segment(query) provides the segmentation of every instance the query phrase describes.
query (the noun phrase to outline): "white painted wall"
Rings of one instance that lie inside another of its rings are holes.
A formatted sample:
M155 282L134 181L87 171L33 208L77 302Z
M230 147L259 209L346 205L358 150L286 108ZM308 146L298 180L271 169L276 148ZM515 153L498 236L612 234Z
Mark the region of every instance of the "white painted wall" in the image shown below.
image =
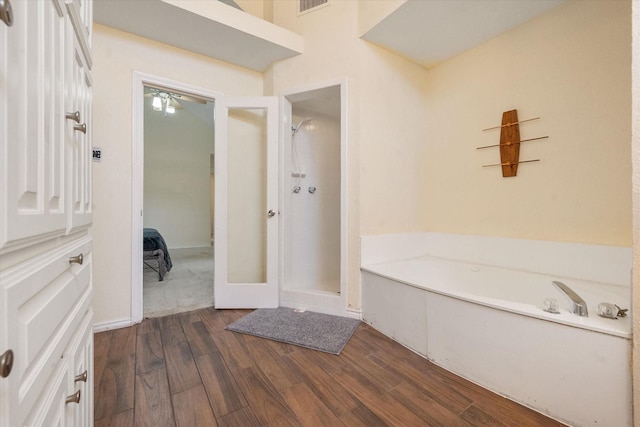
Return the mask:
M93 172L94 176L94 266L93 270L95 322L99 324L129 320L131 316L131 270L133 261L131 248L132 194L132 75L135 70L230 95L243 96L262 95L263 81L262 74L96 24L93 35L94 121L93 137L95 146L103 148L103 161L94 164Z
M427 78L428 128L426 132L422 199L425 207L424 225L429 231L627 246L631 246L631 124L629 111L631 74L630 1L590 2L569 2L533 20L432 69ZM477 151L475 147L499 143L499 131L481 132L484 128L500 124L502 112L517 108L520 120L539 116L541 120L520 125L520 137L529 138L548 135L550 139L522 144L520 159L541 159L540 163L520 164L517 177L503 179L499 168L483 168L482 165L500 162L498 149Z
M290 228L289 250L290 258L284 265L289 269L286 282L282 285L288 289L340 292L340 282L341 253L340 244L340 202L341 170L340 119L317 113L297 110L293 103L293 126L306 117L312 117L311 122L303 124L293 138L298 156L301 171L305 174L304 178L293 177L288 173L287 191L290 199L290 207L288 221ZM291 172L298 172L292 155ZM300 186L301 190L297 194L292 191L294 186ZM316 187L315 193L308 192L310 187Z
M163 236L169 248L203 247L210 246L211 227L210 216L211 194L210 157L213 153L214 137L212 128L185 109L176 110L175 114L165 116L162 112L154 111L151 105L152 98L148 96L145 100L144 135L144 227L156 228Z

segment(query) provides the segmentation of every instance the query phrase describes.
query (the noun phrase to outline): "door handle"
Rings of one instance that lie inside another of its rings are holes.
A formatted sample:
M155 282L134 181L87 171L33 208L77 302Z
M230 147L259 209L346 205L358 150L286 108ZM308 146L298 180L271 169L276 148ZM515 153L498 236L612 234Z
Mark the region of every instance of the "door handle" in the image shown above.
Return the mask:
M8 377L11 372L13 364L14 358L13 351L9 349L3 353L0 357L0 377L4 378Z
M73 126L73 129L76 131L83 132L81 133L86 134L87 128L85 123L81 123L83 124L78 124Z
M9 27L13 25L13 13L11 5L9 0L0 0L0 20L1 20Z
M67 404L72 403L76 403L77 405L80 401L81 395L81 391L79 390L75 393L66 397L65 402Z
M76 376L75 375L74 382L85 382L86 384L88 377L88 373L86 369L84 372Z
M274 214L276 214L274 210L269 210L267 214L268 217L270 218L274 216L276 215Z
M69 258L69 262L70 264L75 263L82 265L83 263L83 255L81 252L79 255L72 257Z
M66 113L65 116L66 119L75 121L77 123L81 122L80 121L80 112L78 111L77 111L70 113Z

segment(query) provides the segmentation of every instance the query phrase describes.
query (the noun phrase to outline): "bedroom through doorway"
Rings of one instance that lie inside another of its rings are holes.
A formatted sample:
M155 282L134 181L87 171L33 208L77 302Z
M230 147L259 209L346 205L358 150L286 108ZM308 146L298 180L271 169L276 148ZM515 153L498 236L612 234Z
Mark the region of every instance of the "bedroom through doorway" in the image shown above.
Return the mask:
M155 317L213 306L214 256L213 252L214 230L213 224L214 202L214 104L212 100L185 93L165 87L144 84L143 133L144 137L143 160L144 167L142 209L143 238L142 267L142 292L143 318Z

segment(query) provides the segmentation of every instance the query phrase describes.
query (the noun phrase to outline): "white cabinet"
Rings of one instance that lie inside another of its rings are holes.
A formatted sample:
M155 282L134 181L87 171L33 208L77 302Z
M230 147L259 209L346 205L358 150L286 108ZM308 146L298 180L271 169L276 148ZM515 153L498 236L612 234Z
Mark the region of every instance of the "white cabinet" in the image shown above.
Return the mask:
M92 0L10 0L13 11L13 26L0 23L0 356L13 354L12 362L0 359L0 426L93 426L93 347L91 202L91 60L90 53Z
M67 145L66 145L68 169L72 176L68 179L69 215L68 231L73 231L78 228L85 227L91 223L92 211L91 206L92 202L91 191L91 163L92 149L89 129L92 129L92 121L91 110L92 100L91 93L92 83L90 71L81 51L79 42L75 39L74 46L70 60L69 85L67 105L67 111L78 114L78 120L66 119L66 127Z
M3 166L2 187L2 213L0 235L0 248L24 242L28 238L64 232L67 226L67 207L65 201L64 122L60 118L65 112L64 56L67 41L66 32L67 21L64 17L64 6L51 0L41 1L12 1L14 21L12 28L0 23L2 29L0 53L2 64L0 95L2 100L2 116L1 137Z

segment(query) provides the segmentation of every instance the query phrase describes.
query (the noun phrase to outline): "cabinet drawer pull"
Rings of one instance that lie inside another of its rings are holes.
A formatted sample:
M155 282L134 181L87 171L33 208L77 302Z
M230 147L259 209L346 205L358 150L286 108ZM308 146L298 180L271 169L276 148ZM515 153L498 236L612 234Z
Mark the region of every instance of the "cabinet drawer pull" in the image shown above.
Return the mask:
M76 391L77 392L67 397L65 401L65 404L74 403L78 404L80 402L81 392L80 390Z
M13 351L9 349L3 353L0 357L0 377L5 378L9 376L11 372L13 364L14 358Z
M11 5L9 1L10 0L0 0L0 20L1 20L8 26L12 26L13 24L13 13Z
M71 264L76 263L82 265L83 263L83 255L82 253L77 256L69 258L69 263Z
M72 113L66 113L65 116L66 119L75 121L77 123L81 122L80 121L80 112L78 111L76 111Z
M74 127L73 127L75 131L79 131L83 133L84 134L86 134L86 129L87 131L86 125L85 123L81 123L83 124L74 125Z
M88 377L88 373L86 369L83 373L76 376L75 377L74 382L85 382L86 384Z

